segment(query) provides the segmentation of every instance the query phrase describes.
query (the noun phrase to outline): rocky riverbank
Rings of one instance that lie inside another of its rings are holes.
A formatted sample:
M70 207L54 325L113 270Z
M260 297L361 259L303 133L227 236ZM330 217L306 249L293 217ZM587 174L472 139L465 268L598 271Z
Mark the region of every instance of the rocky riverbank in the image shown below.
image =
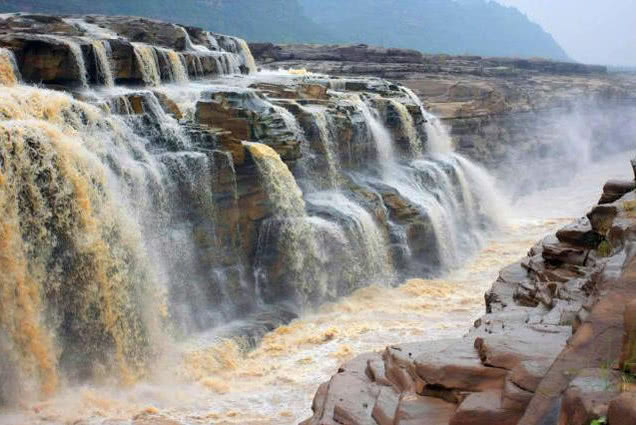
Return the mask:
M356 424L389 425L417 423L463 425L509 424L538 425L542 424L587 425L594 419L607 418L609 424L630 424L636 422L636 390L633 377L636 301L635 215L636 181L611 181L604 187L602 199L587 215L541 241L530 250L527 257L501 271L499 277L485 296L486 314L476 321L473 328L462 339L388 346L384 352L364 354L344 364L330 381L320 386L313 403L314 416L303 424ZM636 159L632 163L636 176Z

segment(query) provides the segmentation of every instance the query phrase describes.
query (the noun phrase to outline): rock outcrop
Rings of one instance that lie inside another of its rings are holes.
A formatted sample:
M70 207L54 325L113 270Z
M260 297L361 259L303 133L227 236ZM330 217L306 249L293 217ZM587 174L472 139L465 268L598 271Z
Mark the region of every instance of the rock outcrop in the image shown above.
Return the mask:
M179 78L212 76L253 71L251 54L242 40L201 30L143 18L91 16L81 18L20 14L8 14L0 22L0 46L11 50L15 56L25 82L55 86L84 86L91 84L157 85L161 82L178 81Z
M260 66L264 68L304 68L312 72L349 76L372 75L397 82L413 90L429 110L439 116L449 128L459 151L495 170L505 179L513 178L526 189L548 184L541 175L569 177L563 169L570 169L588 157L633 146L633 128L619 117L636 115L635 81L632 76L608 73L604 67L536 59L493 58L470 56L426 55L416 51L404 49L388 49L362 45L277 45L254 42L251 47ZM514 176L505 173L514 168Z
M328 383L321 386L314 401L314 415L303 424L375 424L421 423L461 425L485 425L493 423L535 425L555 423L571 425L587 425L594 419L610 417L610 424L634 422L633 388L629 385L634 341L634 312L636 260L634 253L636 222L633 211L636 194L632 185L627 183L618 186L632 188L609 203L596 205L588 215L535 245L523 260L504 269L485 297L487 313L478 320L466 336L457 340L446 340L390 346L382 353L364 354L344 365ZM412 412L406 421L400 414L403 410Z

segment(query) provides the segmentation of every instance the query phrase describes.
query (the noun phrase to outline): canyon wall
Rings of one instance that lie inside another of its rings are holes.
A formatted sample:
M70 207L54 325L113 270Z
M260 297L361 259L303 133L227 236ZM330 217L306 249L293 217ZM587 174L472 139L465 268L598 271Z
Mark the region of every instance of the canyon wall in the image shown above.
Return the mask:
M509 170L515 169L515 178L524 190L551 184L542 175L555 176L564 169L572 169L596 157L633 147L635 131L633 118L636 114L635 79L631 75L610 74L605 67L539 59L524 59L469 56L427 55L409 49L388 49L364 45L276 45L268 43L253 43L251 47L260 66L265 69L290 68L303 68L313 72L347 76L373 75L403 84L413 90L423 102L427 109L439 116L450 129L457 150L493 170L505 180L510 180Z

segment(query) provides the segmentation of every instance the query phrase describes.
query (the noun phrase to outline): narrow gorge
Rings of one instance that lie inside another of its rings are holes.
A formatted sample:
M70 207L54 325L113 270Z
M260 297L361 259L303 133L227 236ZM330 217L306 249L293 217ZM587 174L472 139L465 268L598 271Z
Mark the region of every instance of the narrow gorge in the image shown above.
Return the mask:
M311 416L310 401L319 384L356 355L395 343L462 337L468 323L479 315L484 294L501 268L521 257L532 243L583 212L604 179L625 178L626 158L633 157L634 80L608 77L601 68L541 64L515 89L502 89L502 75L476 74L473 57L438 72L433 84L396 74L421 72L422 63L408 60L409 71L387 65L341 66L336 59L296 46L248 45L244 40L191 27L133 17L8 14L0 16L0 424L175 425L218 423L296 423ZM549 239L532 249L530 259L504 272L487 296L488 316L460 343L463 354L473 335L482 339L477 356L487 351L489 329L505 321L512 332L529 332L526 317L559 329L552 334L560 350L571 333L571 324L597 292L584 299L577 290L602 287L602 265L631 259L634 186L629 182L609 186L603 206L567 235L600 238L584 250ZM378 403L420 406L416 397L435 397L439 416L457 410L457 425L466 399L479 406L481 390L510 380L508 362L469 388L430 380L424 386L412 376L411 364L392 346L384 353L358 356L317 393L311 424L407 424L388 413L381 420L373 413ZM573 129L582 121L590 137L552 133L547 140L536 140L560 122L552 113L558 109ZM579 199L551 210L546 201L556 186ZM582 189L567 179L569 170L592 178ZM472 81L449 88L449 73ZM529 402L529 395L518 390L514 403ZM402 57L397 50L377 56ZM569 144L575 138L585 139L585 145ZM526 269L534 279L517 278ZM596 123L590 117L611 117Z

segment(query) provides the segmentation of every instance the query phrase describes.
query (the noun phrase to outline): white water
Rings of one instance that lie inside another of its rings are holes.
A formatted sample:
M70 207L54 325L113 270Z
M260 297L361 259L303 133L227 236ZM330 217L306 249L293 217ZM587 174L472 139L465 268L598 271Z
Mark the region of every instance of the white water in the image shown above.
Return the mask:
M402 91L406 93L419 107L426 121L425 125L428 141L427 147L429 152L436 153L447 153L453 151L452 140L447 130L439 118L428 112L419 98L412 90L407 87L401 87Z
M339 173L340 165L338 160L334 137L331 133L329 119L326 112L323 108L315 107L307 107L301 106L301 110L311 115L318 130L321 147L321 152L324 156L327 168L326 172L328 185L329 188L337 188L340 183L340 177Z
M144 83L150 86L158 86L161 82L161 77L159 69L159 65L156 51L154 47L146 45L142 43L132 43L137 60L140 65L140 69Z
M396 163L392 137L387 128L380 122L378 112L374 110L359 96L354 96L352 99L363 115L371 136L375 143L378 156L378 161L385 177L389 176L395 169Z
M389 100L394 109L398 112L401 123L402 131L408 139L409 143L410 153L414 159L422 155L422 145L417 134L416 127L413 118L405 105L393 99Z
M97 68L104 80L104 85L107 87L114 87L115 83L112 71L110 60L110 46L107 40L96 40L91 42L97 63Z

